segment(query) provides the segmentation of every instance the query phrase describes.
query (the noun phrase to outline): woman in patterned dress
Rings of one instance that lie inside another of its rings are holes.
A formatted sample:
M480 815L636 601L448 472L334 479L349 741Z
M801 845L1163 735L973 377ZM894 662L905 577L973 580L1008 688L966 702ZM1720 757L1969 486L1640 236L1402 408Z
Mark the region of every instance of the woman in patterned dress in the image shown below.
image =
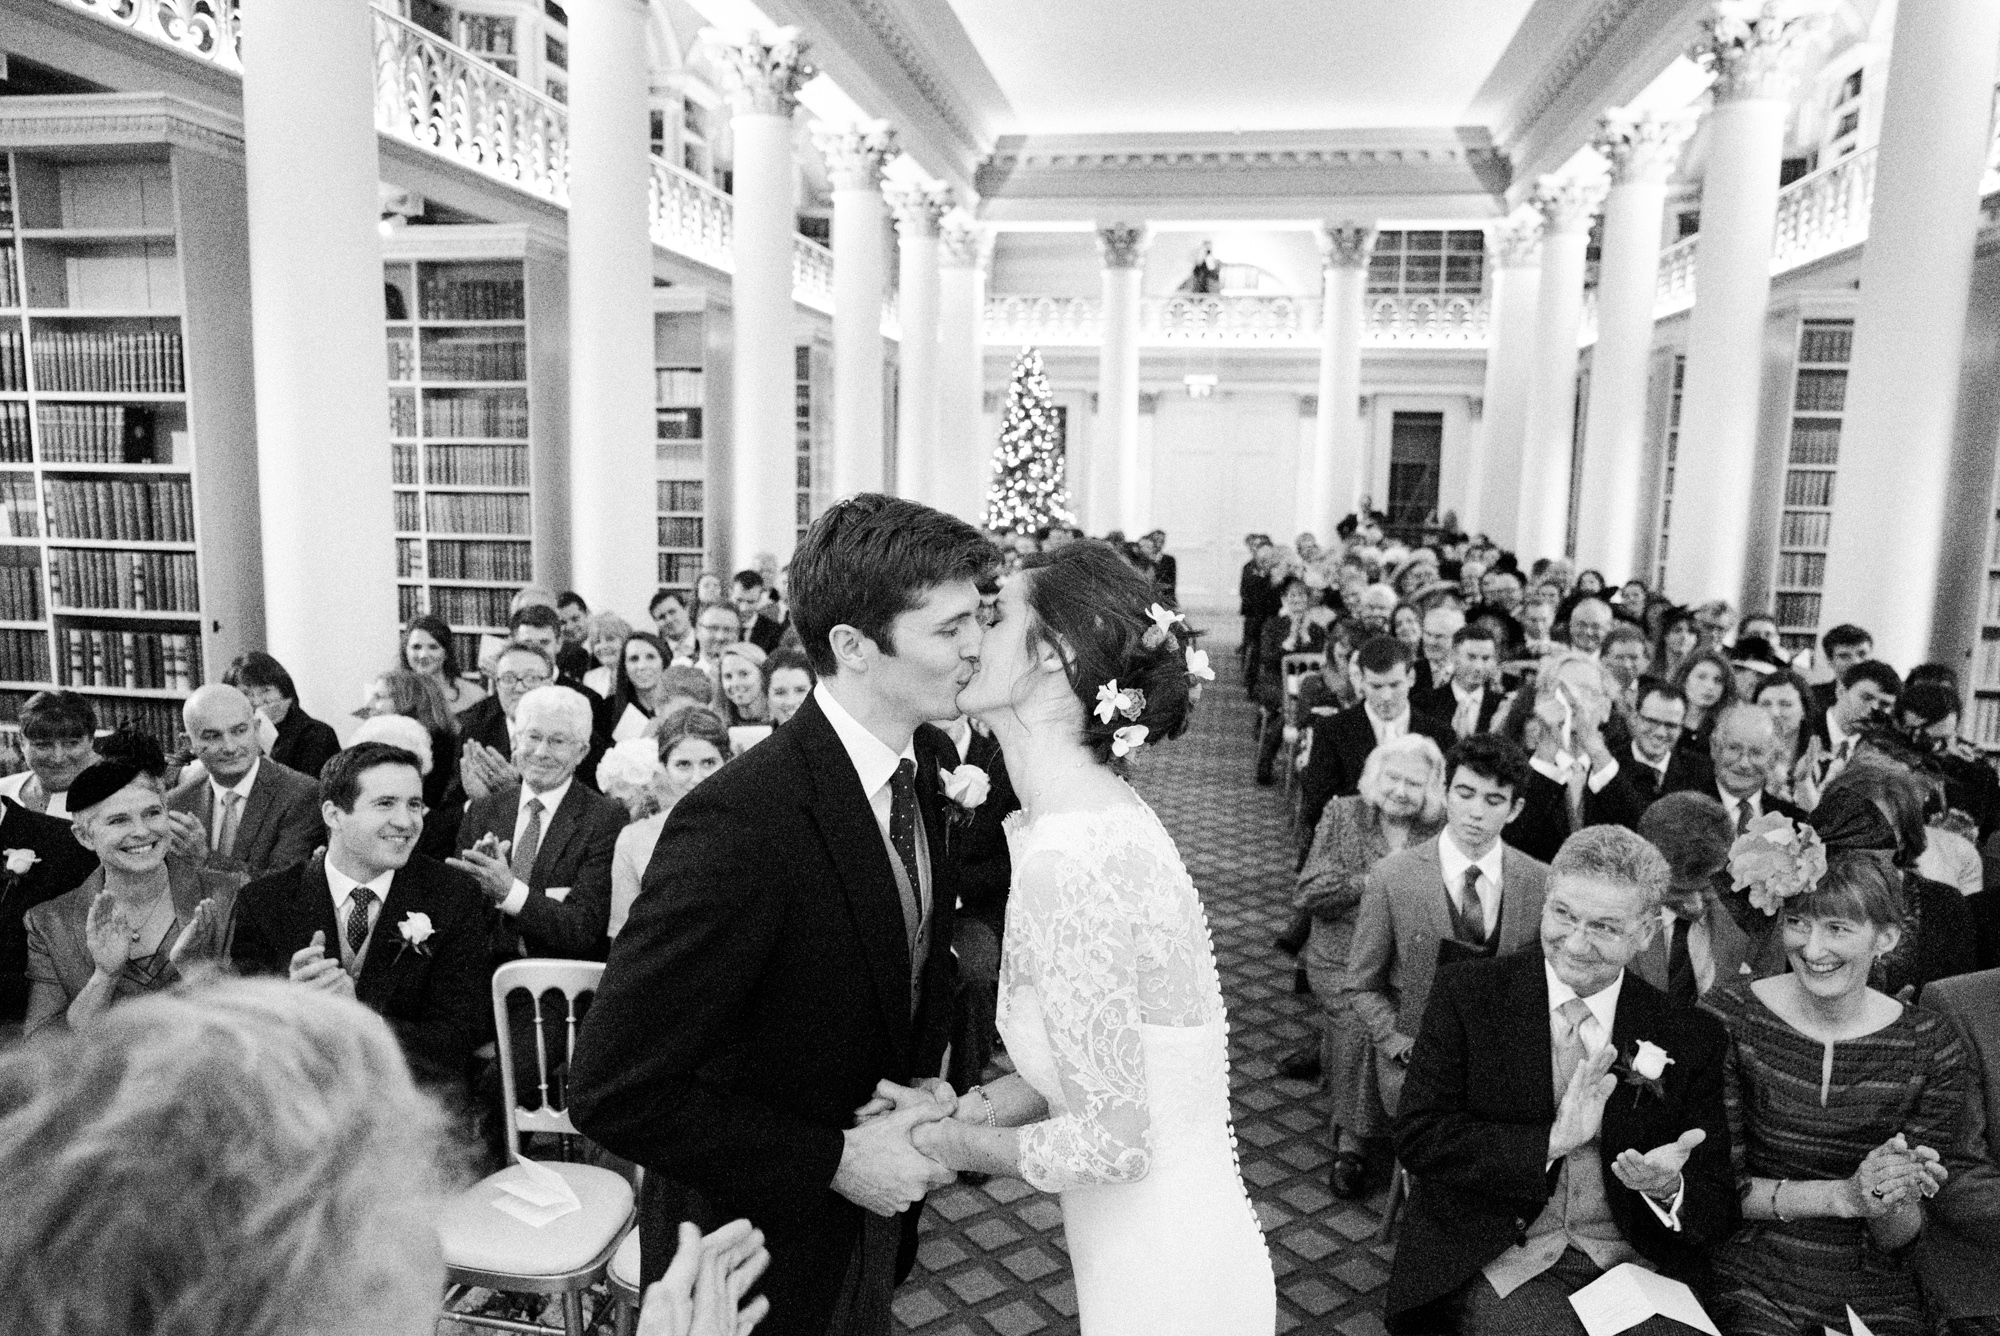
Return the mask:
M1726 1336L1819 1336L1823 1325L1845 1332L1850 1306L1877 1336L1924 1336L1924 1319L1912 1248L1923 1226L1924 1202L1948 1176L1940 1153L1953 1147L1967 1091L1963 1048L1948 1020L1869 987L1870 970L1898 945L1905 907L1895 868L1882 853L1835 849L1816 880L1810 862L1822 849L1809 831L1798 835L1776 877L1751 882L1753 900L1777 908L1790 969L1786 975L1715 989L1703 1001L1732 1032L1724 1085L1745 1223L1714 1255L1716 1287L1709 1310ZM1741 837L1731 857L1742 883L1746 848L1789 831ZM1769 865L1776 842L1760 851Z

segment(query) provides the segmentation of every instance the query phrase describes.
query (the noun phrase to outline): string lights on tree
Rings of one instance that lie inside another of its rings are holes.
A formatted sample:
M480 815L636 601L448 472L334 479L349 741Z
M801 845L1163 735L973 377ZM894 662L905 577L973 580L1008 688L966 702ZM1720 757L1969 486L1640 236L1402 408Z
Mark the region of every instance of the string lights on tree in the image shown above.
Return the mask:
M1064 444L1041 356L1035 348L1027 348L1013 366L986 507L985 526L993 532L1021 534L1056 525L1074 525L1065 478Z

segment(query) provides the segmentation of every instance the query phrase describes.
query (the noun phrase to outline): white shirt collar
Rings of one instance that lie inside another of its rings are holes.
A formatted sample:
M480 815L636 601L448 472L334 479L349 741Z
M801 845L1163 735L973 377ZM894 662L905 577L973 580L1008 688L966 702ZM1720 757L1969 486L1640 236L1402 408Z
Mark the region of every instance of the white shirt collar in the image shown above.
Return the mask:
M360 883L340 870L329 856L323 864L336 912L343 908L357 886L366 885L373 893L378 904L385 902L395 874L395 869L385 871L366 883Z
M864 792L871 796L888 784L900 762L907 759L914 763L915 755L913 740L898 754L856 720L833 696L822 683L814 687L813 696L842 744L861 781Z
M1484 683L1468 687L1453 677L1449 683L1457 699L1461 704L1482 696L1485 690Z
M235 792L246 804L260 767L262 758L260 754L239 781L231 785L220 784L211 773L209 779L214 798L219 802L222 794L226 792Z
M1672 753L1670 749L1666 758L1656 763L1648 758L1640 751L1635 741L1629 749L1633 761L1635 765L1654 771L1663 775L1670 766L1672 758Z
M961 716L951 722L938 725L954 745L958 759L961 764L966 760L974 731L970 717Z
M1582 1000L1601 1027L1599 1038L1607 1041L1612 1032L1613 1022L1625 975L1623 969L1611 984ZM1558 1012L1565 1003L1578 997L1578 993L1558 976L1545 957L1543 961L1549 996L1550 1013Z
M1502 887L1502 863L1504 848L1503 842L1496 840L1490 849L1476 861L1468 857L1456 844L1448 828L1439 835L1439 858L1446 884L1455 889L1462 883L1466 868L1476 866L1496 890Z
M1749 804L1753 816L1762 815L1761 790L1741 798L1734 796L1721 786L1719 780L1715 786L1716 794L1733 820L1738 810L1744 804Z
M574 782L574 774L559 785L547 791L537 792L525 781L521 784L519 800L517 806L517 821L531 799L541 804L545 817L552 816L563 800Z

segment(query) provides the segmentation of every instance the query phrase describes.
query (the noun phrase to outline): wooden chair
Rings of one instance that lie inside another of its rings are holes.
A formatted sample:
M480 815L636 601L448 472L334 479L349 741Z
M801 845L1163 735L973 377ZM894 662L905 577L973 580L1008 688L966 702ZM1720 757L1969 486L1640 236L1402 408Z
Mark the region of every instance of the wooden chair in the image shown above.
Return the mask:
M561 1175L583 1208L536 1228L497 1208L496 1202L507 1197L499 1182L519 1172L514 1166L491 1175L447 1203L439 1227L448 1283L441 1320L497 1330L553 1336L585 1336L583 1294L601 1279L634 1218L634 1191L627 1179L611 1170L584 1164L545 1161L541 1167ZM597 962L529 958L507 962L495 972L492 987L509 1155L518 1162L522 1132L577 1138L564 1095L561 1108L554 1108L575 1042L582 1000L596 989L605 966ZM473 1289L562 1298L563 1327L459 1310ZM536 1107L522 1107L510 1038L509 995L523 989L531 996L537 1069L531 1084L540 1094ZM567 1014L556 1035L544 1019L543 995L560 991Z
M1289 795L1297 783L1296 759L1301 730L1293 720L1295 704L1301 684L1307 676L1322 669L1325 661L1324 653L1288 653L1281 660L1283 694L1282 723L1283 727L1282 768L1284 791Z

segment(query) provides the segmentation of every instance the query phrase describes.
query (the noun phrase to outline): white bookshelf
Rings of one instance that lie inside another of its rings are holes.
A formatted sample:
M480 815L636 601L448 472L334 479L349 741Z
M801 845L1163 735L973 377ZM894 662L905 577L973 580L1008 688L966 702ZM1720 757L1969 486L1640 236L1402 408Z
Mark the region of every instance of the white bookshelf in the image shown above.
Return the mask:
M1853 333L1853 320L1809 318L1800 322L1787 429L1776 560L1773 575L1774 611L1783 648L1790 653L1814 648L1820 629L1825 572Z

